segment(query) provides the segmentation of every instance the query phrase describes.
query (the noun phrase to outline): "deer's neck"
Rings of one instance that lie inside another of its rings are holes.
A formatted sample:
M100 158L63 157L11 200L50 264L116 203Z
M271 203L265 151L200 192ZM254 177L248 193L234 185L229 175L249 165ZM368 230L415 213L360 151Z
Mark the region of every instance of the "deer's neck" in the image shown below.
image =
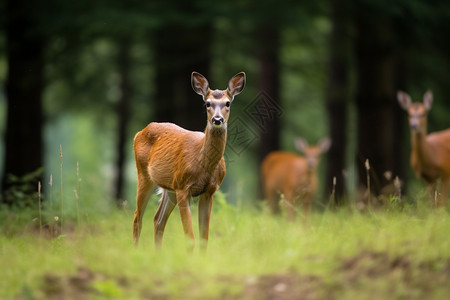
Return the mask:
M207 170L212 171L216 168L219 162L222 158L224 153L226 142L227 130L222 128L212 128L208 125L206 129L203 144L201 150L201 155L204 166Z
M425 127L425 130L419 131L412 131L411 134L411 139L412 151L413 151L418 163L423 167L431 163L431 160L429 146L426 139L427 137L427 132Z

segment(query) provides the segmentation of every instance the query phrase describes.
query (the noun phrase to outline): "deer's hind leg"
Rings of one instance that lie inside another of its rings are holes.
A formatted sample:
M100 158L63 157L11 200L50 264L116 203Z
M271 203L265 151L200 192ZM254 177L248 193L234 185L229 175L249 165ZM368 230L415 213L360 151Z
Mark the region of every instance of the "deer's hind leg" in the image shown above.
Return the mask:
M153 188L153 183L149 180L147 176L138 171L137 195L136 200L136 210L134 215L133 226L133 237L135 242L135 246L139 245L138 244L140 235L142 227L142 222L143 216Z

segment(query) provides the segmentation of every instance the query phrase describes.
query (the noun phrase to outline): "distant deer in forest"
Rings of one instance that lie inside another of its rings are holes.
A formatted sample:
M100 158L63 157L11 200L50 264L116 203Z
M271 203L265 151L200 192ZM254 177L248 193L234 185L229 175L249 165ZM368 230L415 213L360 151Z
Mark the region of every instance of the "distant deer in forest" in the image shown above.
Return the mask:
M409 95L402 91L398 91L397 96L400 106L408 112L411 135L411 150L410 163L417 176L421 177L427 182L430 195L430 199L434 200L432 205L440 206L444 206L447 198L447 189L450 176L450 129L440 131L428 134L427 129L427 113L431 108L433 101L433 95L431 91L428 91L424 94L423 103L417 102L413 103ZM442 184L441 194L438 193L437 198L434 196L439 179Z
M288 220L294 220L297 202L302 202L304 210L306 216L309 216L312 202L317 190L318 181L317 170L321 154L325 152L329 149L331 142L329 138L322 139L317 145L311 146L302 138L297 138L295 141L296 148L305 155L303 157L294 153L279 151L275 151L268 154L264 159L261 165L261 171L264 194L270 209L274 214L280 213L279 201L280 193L286 200L285 206L287 211Z
M241 72L230 79L226 90L210 90L207 78L194 71L191 76L191 82L193 90L203 97L207 116L207 124L204 132L189 131L171 123L157 123L153 122L137 133L134 139L134 149L137 172L137 188L136 209L133 222L133 235L136 245L138 244L144 212L154 185L158 186L163 190L160 203L153 220L154 224L154 240L157 247L161 246L166 223L176 204L178 206L185 235L191 239L193 248L195 240L192 225L190 206L190 198L199 196L198 210L199 226L202 249L206 249L209 232L209 225L214 192L220 187L226 173L225 162L223 157L227 134L227 126L231 105L235 96L243 91L246 80L245 73Z

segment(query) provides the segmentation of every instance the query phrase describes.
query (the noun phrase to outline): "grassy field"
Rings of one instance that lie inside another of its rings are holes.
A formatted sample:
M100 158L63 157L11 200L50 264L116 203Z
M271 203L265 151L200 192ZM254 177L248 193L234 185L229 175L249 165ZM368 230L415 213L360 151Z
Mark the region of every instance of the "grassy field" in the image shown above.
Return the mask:
M403 210L387 209L361 212L349 206L338 211L314 212L308 226L300 219L290 224L283 217L273 217L260 208L228 205L220 194L214 205L207 255L199 253L197 246L193 254L187 251L189 242L185 239L177 210L168 221L162 250L154 250L152 220L156 204L147 208L139 248L133 248L131 229L133 212L127 209L95 214L91 213L89 218L65 220L63 233L59 234L60 220L41 226L36 214L3 211L0 232L0 299L425 299L448 299L450 292L450 219L447 211L430 211L426 204L409 207ZM192 205L194 215L197 211L195 201Z

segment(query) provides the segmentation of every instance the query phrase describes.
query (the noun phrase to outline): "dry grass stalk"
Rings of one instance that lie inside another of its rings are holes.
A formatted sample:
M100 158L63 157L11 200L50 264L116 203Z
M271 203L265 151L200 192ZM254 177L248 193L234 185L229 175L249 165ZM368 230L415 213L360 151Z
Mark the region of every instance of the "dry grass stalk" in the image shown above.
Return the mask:
M79 174L79 163L77 160L77 187L75 191L75 195L77 202L77 220L78 226L80 223L80 196L81 184L81 180Z
M334 208L336 204L335 193L336 189L337 179L335 175L333 178L332 192L330 196L329 203L329 207Z
M39 180L38 185L38 193L39 209L39 220L40 224L39 229L39 234L41 238L42 236L42 218L41 201L41 183Z
M61 214L60 229L61 235L63 232L63 222L64 218L63 199L63 157L62 150L62 146L60 143L60 165L61 189L61 196L60 194L61 200Z
M365 162L366 174L367 184L368 200L369 205L371 202L371 196L370 179L370 166L369 161L367 158Z

